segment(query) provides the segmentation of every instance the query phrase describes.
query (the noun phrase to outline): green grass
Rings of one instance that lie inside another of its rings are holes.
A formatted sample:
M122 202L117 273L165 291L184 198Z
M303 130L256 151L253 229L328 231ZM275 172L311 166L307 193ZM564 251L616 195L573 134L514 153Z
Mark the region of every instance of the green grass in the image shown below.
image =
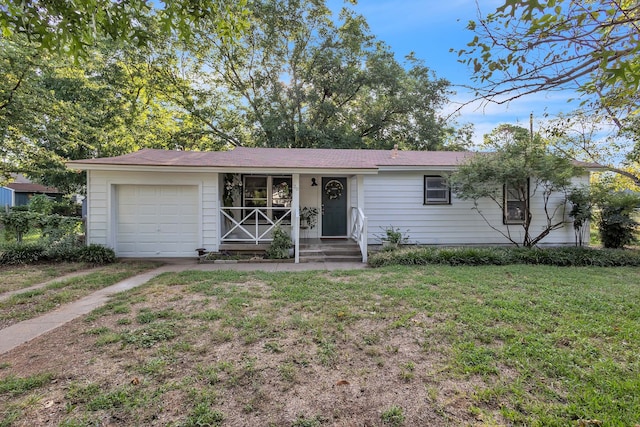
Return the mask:
M51 280L57 277L88 268L88 265L81 263L67 263L63 264L44 264L36 266L4 266L0 267L0 274L2 277L0 284L0 293L5 292L13 291Z
M74 277L69 279L58 281L38 289L21 292L13 295L7 299L0 302L0 325L7 326L14 323L36 317L52 310L63 304L74 301L95 291L114 284L122 280L158 266L158 263L119 263L102 267L86 275ZM22 271L20 267L11 271ZM62 271L67 270L63 266Z
M42 373L24 378L16 377L11 375L0 380L0 396L5 395L15 396L24 394L30 391L44 386L51 382L54 376L50 373Z
M577 426L581 420L597 420L608 427L640 424L640 273L637 268L563 267L512 265L471 267L430 266L424 267L392 267L354 272L304 272L296 273L192 272L162 275L140 288L117 295L109 306L94 313L82 332L83 351L101 367L126 360L120 378L142 377L141 386L112 383L86 362L75 375L73 388L68 383L66 401L75 409L59 422L89 419L102 410L117 415L125 424L152 420L152 408L168 394L181 403L173 425L219 425L243 423L232 415L238 408L258 425L329 425L351 411L385 426L418 425L427 410L434 425L472 425L482 419L488 425ZM328 391L319 386L324 378L345 379L353 386L333 385L333 414L310 398L283 422L286 403L304 390L311 397ZM371 394L395 389L401 397L378 401ZM83 400L83 388L99 387L99 395ZM342 401L341 389L363 397ZM353 409L359 400L376 402ZM322 414L311 419L299 414Z

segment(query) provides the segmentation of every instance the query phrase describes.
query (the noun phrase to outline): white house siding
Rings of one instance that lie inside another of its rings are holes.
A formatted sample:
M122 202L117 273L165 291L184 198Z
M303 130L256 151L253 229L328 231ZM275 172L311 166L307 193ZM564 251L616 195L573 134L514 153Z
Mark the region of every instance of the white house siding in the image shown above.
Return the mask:
M364 177L365 205L364 210L368 220L368 244L379 244L380 240L376 236L384 233L384 229L390 226L398 227L403 231L407 230L412 243L439 245L484 245L509 244L508 240L488 225L474 208L473 202L458 199L452 193L450 205L423 205L424 192L423 183L425 175L438 175L437 171L427 172L381 172L377 175L368 175ZM561 229L554 231L540 243L546 245L562 245L575 243L573 228L569 224ZM502 222L502 212L491 200L481 201L479 207L494 226L507 233L507 227ZM541 198L537 197L533 202L531 234L537 234L544 225L546 216L543 211ZM512 224L509 228L515 241L522 241L521 226ZM575 179L577 183L588 183L588 176ZM553 196L556 205L561 196ZM553 199L549 205L554 205Z
M117 235L117 220L118 186L125 186L129 190L134 186L164 186L178 188L190 188L196 191L198 221L197 230L198 234L196 247L204 247L209 250L218 251L218 173L155 172L94 171L88 171L88 192L87 242L101 244L116 249ZM172 253L166 256L194 256L196 252L183 249L180 254ZM156 255L163 256L163 252Z

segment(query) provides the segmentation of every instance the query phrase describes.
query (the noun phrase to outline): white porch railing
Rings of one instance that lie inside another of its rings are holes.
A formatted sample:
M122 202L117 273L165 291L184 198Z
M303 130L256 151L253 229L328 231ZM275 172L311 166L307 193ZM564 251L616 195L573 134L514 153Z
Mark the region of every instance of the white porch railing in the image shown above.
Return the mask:
M357 207L351 207L351 237L357 242L361 252L362 256L362 262L367 263L367 218L361 208Z
M272 241L270 232L277 226L290 224L284 222L285 220L290 221L292 216L292 209L279 207L275 208L263 207L222 207L220 210L223 227L221 238L221 242L254 242L255 244ZM235 218L240 216L240 220Z

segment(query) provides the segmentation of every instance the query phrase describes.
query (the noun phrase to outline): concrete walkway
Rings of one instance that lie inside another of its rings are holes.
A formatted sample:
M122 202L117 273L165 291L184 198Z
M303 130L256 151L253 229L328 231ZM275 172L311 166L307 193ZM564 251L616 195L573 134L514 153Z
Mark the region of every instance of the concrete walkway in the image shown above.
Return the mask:
M74 302L62 306L53 311L38 317L21 322L0 330L0 355L5 353L35 338L59 327L66 323L90 312L108 302L109 298L114 294L137 287L166 272L177 272L194 270L201 271L218 271L223 270L279 272L311 271L315 270L322 271L349 270L366 268L366 264L360 263L305 263L298 264L288 263L247 263L225 264L198 264L191 260L169 260L167 265L124 280L109 287L104 288Z

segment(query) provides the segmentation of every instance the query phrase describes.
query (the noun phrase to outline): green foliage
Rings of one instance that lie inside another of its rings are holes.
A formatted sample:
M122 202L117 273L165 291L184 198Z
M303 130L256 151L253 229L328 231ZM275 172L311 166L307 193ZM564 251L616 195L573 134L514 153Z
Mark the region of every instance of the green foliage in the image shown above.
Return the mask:
M157 34L154 38L155 48L138 49L105 42L91 48L92 55L83 61L82 68L68 58L40 51L21 36L0 39L0 74L7 76L0 84L0 128L4 141L0 148L0 158L6 161L2 169L23 171L41 183L55 186L63 192L84 192L85 174L66 169L65 162L70 160L122 154L144 147L193 149L215 149L221 147L206 137L202 123L193 120L170 100L175 95L158 82L163 73L158 70L172 69L173 65L161 52L169 46L166 34Z
M73 238L80 230L81 224L82 222L80 218L74 217L69 217L56 214L33 214L31 224L35 229L39 229L43 239L54 242L64 238Z
M87 402L87 409L91 411L108 410L118 408L132 408L139 407L145 404L145 398L141 391L131 386L127 386L125 387L120 387L114 390L98 394Z
M301 221L305 222L309 229L314 229L317 224L318 209L314 207L303 207L300 211L300 217Z
M209 426L213 427L222 425L225 418L224 414L218 410L213 410L208 402L201 402L197 404L189 415L184 425L186 427L192 427Z
M53 209L54 202L47 196L43 194L35 194L29 201L29 210L41 214L48 215L52 213Z
M311 418L308 418L303 415L299 415L291 426L292 427L319 427L324 424L329 423L329 421L327 418L320 415L317 415Z
M482 265L499 265L522 264L563 266L599 266L604 267L627 266L640 266L640 253L634 251L611 249L597 249L578 247L536 248L473 247L449 248L418 247L390 252L381 252L371 255L368 262L371 267L380 267L392 265L433 265L441 264L454 266L463 265L475 266Z
M213 22L218 37L233 38L246 26L246 17L243 9L247 1L211 1L191 2L184 0L168 0L151 4L144 0L129 0L123 3L109 0L88 0L74 1L72 5L62 2L33 1L20 3L9 0L1 0L0 5L0 27L3 37L7 37L14 33L24 34L37 45L40 50L54 52L65 52L77 57L87 58L89 54L88 49L103 38L126 43L135 46L145 46L151 42L155 34L148 28L160 26L165 33L177 33L181 40L187 42L192 38L194 30L202 25L202 21L209 20Z
M390 48L372 35L363 17L346 8L335 18L324 1L257 0L248 4L251 24L246 33L233 44L223 41L207 28L202 27L190 48L199 61L181 63L198 80L208 84L197 88L185 82L168 79L167 86L186 95L179 103L229 144L278 147L390 148L397 143L402 148L429 149L459 149L470 142L469 128L457 129L440 118L438 111L445 105L450 94L450 82L439 78L419 60L410 55L402 62L396 60ZM286 88L282 86L283 75L287 82Z
M639 19L636 2L612 2L601 0L586 2L563 0L530 1L525 0L507 0L492 13L478 21L471 21L467 28L477 34L467 47L458 52L463 62L473 67L476 80L482 84L480 95L512 99L530 93L578 84L583 93L601 98L601 102L610 108L636 108L634 102L624 106L624 101L635 101L640 81L639 46L635 41Z
M383 229L384 233L375 235L383 244L388 246L389 248L394 249L409 242L408 230L403 231L399 228L397 228L392 225Z
M639 224L632 216L640 206L640 197L634 194L620 193L610 193L602 196L600 200L597 202L600 207L597 223L601 241L605 248L622 248L625 246L636 242L635 233Z
M272 241L269 247L266 252L266 257L270 259L285 259L290 257L289 251L292 247L292 242L290 236L283 230L279 226L275 226L272 232Z
M20 243L24 235L29 232L34 215L30 212L13 208L8 212L2 211L0 214L0 221L5 229L5 233L9 233L9 236L14 236L17 242Z
M0 249L0 265L19 265L36 264L42 262L83 262L95 265L101 265L113 263L116 260L115 253L112 249L100 245L92 244L88 246L80 245L74 240L65 239L46 245L42 242L23 244L17 243L5 245Z
M640 45L636 41L640 16L634 1L613 2L601 0L584 2L572 0L505 0L495 11L476 21L469 22L468 29L476 34L466 48L458 50L459 60L473 68L477 97L486 101L507 102L532 93L563 89L577 90L582 102L579 110L556 120L551 133L559 137L565 153L577 153L576 160L586 159L607 165L609 169L640 183L640 174L619 166L621 152L630 162L637 162L640 151L637 121L637 114L639 106L638 90L640 83ZM602 133L611 131L610 138L603 143Z
M156 322L147 325L139 329L123 334L122 338L122 342L126 344L130 344L138 348L148 348L152 347L157 343L171 340L177 336L176 327L175 323L165 322Z
M34 264L46 260L45 253L46 249L43 245L38 243L32 244L24 244L17 243L5 245L0 251L0 265L15 265Z
M576 238L576 246L582 246L585 239L585 233L589 231L587 226L592 218L593 216L593 205L592 198L588 189L584 188L573 188L566 198L571 204L571 209L568 214L573 220L573 226Z
M572 188L571 179L582 172L568 160L549 153L545 143L538 135L530 135L526 129L511 125L501 125L490 134L485 136L485 145L494 151L487 153L480 153L470 158L453 173L450 178L452 189L457 196L464 200L472 200L475 204L475 209L489 226L516 246L532 247L539 243L552 231L565 225L564 209L567 195ZM505 201L503 193L505 186L516 190L519 200L524 204L523 222L514 226L522 228L522 241L517 241L502 225L503 217L494 218L487 216L480 208L478 203L481 199L490 200L503 213L505 209ZM532 214L531 209L534 198L546 214L543 227L534 231L531 227ZM560 193L566 197L559 202L551 201L551 195Z
M41 373L25 378L21 378L13 376L9 376L0 380L0 395L8 395L13 396L20 395L49 384L54 377L51 373Z
M74 217L69 217L51 213L54 205L47 200L33 196L36 200L35 204L28 204L28 210L19 209L21 207L13 207L7 212L0 212L0 221L4 227L7 238L15 238L18 243L22 242L23 236L34 230L39 230L42 238L48 242L53 242L73 236L79 231L81 223L81 219Z
M398 427L403 425L405 420L405 416L404 415L403 410L400 406L393 405L388 409L381 413L381 419L384 425L389 425L394 427Z
M116 261L116 258L114 250L101 245L95 244L90 244L90 245L81 247L79 251L78 260L84 262L91 264L99 265L112 263Z

